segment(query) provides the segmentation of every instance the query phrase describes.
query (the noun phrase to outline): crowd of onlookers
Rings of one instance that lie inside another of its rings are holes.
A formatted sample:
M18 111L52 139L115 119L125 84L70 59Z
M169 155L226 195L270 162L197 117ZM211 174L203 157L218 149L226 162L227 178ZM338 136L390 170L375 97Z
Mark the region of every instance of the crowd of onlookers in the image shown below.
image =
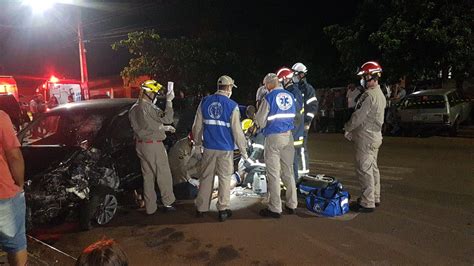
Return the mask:
M321 133L344 133L343 127L345 122L349 120L356 107L357 102L363 91L362 87L350 84L346 87L324 88L317 89L316 92L319 103L319 110L315 120L312 125L312 130ZM407 94L406 89L398 84L392 85L382 85L381 88L387 100L387 107L385 113L385 117L384 134L397 134L399 129L398 124L398 120L396 110L396 104L402 100Z

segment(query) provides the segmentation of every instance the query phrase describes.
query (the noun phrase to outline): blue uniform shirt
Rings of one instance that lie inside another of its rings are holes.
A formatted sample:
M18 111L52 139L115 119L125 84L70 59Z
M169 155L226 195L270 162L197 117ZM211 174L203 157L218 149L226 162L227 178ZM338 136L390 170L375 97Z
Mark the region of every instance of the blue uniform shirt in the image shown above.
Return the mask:
M231 126L231 119L232 113L237 106L237 103L225 96L217 94L213 94L204 98L201 104L201 110L203 117L203 121L204 125L203 130L203 145L206 149L210 149L228 151L233 151L235 147Z

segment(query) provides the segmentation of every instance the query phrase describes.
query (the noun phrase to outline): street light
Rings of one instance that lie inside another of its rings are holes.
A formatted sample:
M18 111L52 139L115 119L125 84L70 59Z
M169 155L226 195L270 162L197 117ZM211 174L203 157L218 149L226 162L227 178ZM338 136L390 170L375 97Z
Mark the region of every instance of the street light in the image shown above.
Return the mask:
M85 99L89 99L88 78L88 74L86 56L86 51L83 38L83 33L80 9L78 9L78 22L77 29L79 48L79 53L81 76L81 81L84 93ZM78 0L22 0L22 4L29 6L32 8L33 13L38 14L42 14L47 10L51 8L56 4L69 4L69 5L73 4Z
M22 3L24 5L30 6L33 12L33 13L40 14L44 13L47 10L53 7L55 3L59 2L55 0L23 0Z

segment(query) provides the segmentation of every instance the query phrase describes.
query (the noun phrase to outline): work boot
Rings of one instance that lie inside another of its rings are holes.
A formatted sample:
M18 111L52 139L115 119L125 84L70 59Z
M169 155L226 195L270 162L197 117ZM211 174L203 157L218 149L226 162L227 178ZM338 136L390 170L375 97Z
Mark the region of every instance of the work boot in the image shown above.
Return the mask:
M261 216L266 217L277 218L281 218L281 214L279 213L273 212L266 208L267 209L262 209L259 213Z
M375 207L379 207L380 206L380 202L375 202ZM357 203L360 204L361 202L361 198L359 198L361 197L357 198Z
M176 208L172 205L168 205L170 206L165 206L161 207L161 211L164 213L176 211Z
M232 211L229 209L225 209L227 210L219 211L218 216L220 222L224 222L224 221L232 216Z
M349 206L350 210L351 210L355 212L365 213L369 213L374 212L375 208L368 208L361 205L357 202L354 202Z
M295 215L296 213L296 209L292 209L288 207L285 205L285 209L287 213L291 215Z

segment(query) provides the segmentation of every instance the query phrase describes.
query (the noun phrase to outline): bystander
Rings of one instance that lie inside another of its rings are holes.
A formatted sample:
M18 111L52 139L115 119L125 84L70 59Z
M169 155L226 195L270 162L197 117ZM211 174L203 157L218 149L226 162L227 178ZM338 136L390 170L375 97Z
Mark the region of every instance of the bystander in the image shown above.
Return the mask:
M24 160L20 148L20 144L14 131L13 125L8 115L4 112L0 110L0 248L8 253L8 260L10 265L26 265L27 259L27 246L25 230L25 217L26 213L25 196L23 191L24 179Z

